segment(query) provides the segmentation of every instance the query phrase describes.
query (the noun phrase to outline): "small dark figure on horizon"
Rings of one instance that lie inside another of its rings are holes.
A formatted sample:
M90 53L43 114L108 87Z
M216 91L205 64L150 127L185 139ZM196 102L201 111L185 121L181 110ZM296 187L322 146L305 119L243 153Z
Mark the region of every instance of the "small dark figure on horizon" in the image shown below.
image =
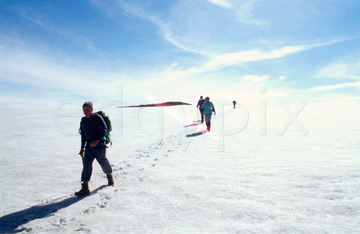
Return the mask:
M214 112L214 117L216 114L216 112L214 106L212 102L210 102L210 98L208 97L206 97L205 100L201 106L202 110L203 108L203 113L205 117L206 127L207 125L207 131L210 131L211 125L211 120L212 112Z
M233 103L233 109L235 109L236 105L237 104L235 100L231 103Z
M203 104L205 100L204 101L203 96L200 96L200 98L196 107L199 108L200 113L201 117L201 123L205 122L204 121L204 113L203 115L204 109L203 111L202 104Z
M79 154L82 158L83 162L83 168L81 176L82 186L81 190L75 193L76 196L82 196L90 193L88 184L90 180L92 172L92 165L94 160L96 159L100 165L104 173L106 173L108 181L108 185L114 185L114 180L112 174L112 169L108 160L106 156L106 144L104 141L104 137L107 133L107 128L106 124L101 116L93 113L93 104L90 102L85 102L82 107L85 116L81 119L79 132L81 135L81 149Z

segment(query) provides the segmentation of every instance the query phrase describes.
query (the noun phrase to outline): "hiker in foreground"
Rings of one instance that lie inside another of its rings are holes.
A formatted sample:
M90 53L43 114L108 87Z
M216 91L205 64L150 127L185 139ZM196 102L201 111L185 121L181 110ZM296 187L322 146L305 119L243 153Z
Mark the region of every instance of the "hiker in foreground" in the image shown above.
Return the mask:
M201 122L202 124L204 120L204 116L203 111L204 111L202 107L202 103L203 104L205 100L204 101L203 96L200 96L200 98L196 107L199 108L200 113L201 117Z
M201 109L202 107L205 118L206 125L207 127L207 131L210 131L211 123L211 119L212 113L213 111L215 116L216 114L215 109L213 103L211 102L209 97L207 97L206 96L205 101L201 106Z
M79 133L81 134L81 149L79 154L82 158L83 162L83 168L81 176L82 186L81 190L75 193L75 195L80 196L86 195L90 192L88 184L90 180L92 172L92 165L95 158L100 165L104 173L106 173L108 181L108 185L114 185L114 180L112 174L112 169L108 160L106 157L106 143L104 142L104 138L106 135L108 130L106 124L101 116L97 114L93 114L93 104L90 102L85 102L82 107L85 115L81 120L80 125Z

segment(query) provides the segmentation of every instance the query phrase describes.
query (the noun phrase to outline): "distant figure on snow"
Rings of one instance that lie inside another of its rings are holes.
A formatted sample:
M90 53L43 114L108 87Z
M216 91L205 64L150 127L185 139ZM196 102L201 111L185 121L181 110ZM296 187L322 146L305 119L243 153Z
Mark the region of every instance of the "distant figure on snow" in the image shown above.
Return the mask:
M201 106L202 110L203 108L203 113L205 117L205 121L207 126L207 131L210 131L211 123L211 119L212 113L213 111L215 116L216 114L216 112L214 106L212 102L210 102L210 98L208 97L206 97L205 100Z
M81 176L82 186L81 190L75 193L76 196L82 196L90 193L88 183L90 180L92 172L92 165L95 158L100 165L104 173L106 173L108 181L108 185L114 185L114 180L112 174L112 169L108 160L106 157L106 144L104 141L104 137L107 133L107 128L106 124L101 116L93 113L93 104L90 102L85 102L82 107L85 116L81 119L79 132L81 135L81 149L79 153L83 160L83 168Z
M200 96L200 98L196 107L199 108L200 113L201 117L201 123L203 123L204 119L204 113L203 115L204 109L203 111L202 104L203 104L205 100L204 101L203 96Z
M231 103L233 103L233 109L235 109L236 105L237 104L235 100Z

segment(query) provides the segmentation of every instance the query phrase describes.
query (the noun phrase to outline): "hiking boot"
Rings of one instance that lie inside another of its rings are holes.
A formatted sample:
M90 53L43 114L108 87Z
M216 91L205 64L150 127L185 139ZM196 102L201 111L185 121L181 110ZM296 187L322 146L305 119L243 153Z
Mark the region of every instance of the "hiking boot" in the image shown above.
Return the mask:
M112 175L113 174L107 174L108 184L108 186L110 186L114 185L114 179Z
M88 188L88 184L87 182L83 182L82 185L82 187L80 191L76 192L75 193L76 196L83 196L90 193L89 186Z

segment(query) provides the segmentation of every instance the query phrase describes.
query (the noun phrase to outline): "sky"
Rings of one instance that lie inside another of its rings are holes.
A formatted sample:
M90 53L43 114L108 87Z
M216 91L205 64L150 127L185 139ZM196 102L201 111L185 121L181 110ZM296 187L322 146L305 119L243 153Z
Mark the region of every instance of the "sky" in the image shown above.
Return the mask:
M143 104L161 101L182 101L196 104L200 95L209 96L214 103L218 100L259 100L260 90L266 87L266 97L270 99L284 99L288 101L307 100L311 102L348 102L358 105L360 101L360 3L356 0L204 0L153 0L149 1L133 0L114 0L104 1L98 0L56 1L0 0L0 108L5 109L37 108L50 109L65 103L82 103L89 100L98 105Z

